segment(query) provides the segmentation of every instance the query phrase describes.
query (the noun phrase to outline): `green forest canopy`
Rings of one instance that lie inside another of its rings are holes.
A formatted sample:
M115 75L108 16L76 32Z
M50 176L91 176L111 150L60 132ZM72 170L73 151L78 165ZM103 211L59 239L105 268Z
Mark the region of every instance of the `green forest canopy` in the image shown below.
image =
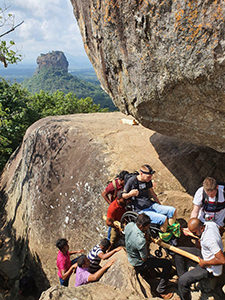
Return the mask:
M0 79L0 170L2 170L5 164L14 150L18 147L21 142L27 128L33 123L41 118L48 116L82 113L101 112L105 112L109 109L102 109L99 104L94 104L92 98L88 97L84 98L79 98L71 92L67 94L61 91L56 91L52 93L46 92L42 90L38 93L32 94L22 87L17 83L11 84L3 79Z
M72 91L79 98L92 97L94 103L99 104L103 108L107 108L111 111L115 111L116 109L111 99L102 89L99 83L94 81L90 82L86 80L83 80L77 77L72 75L65 70L48 67L43 68L37 72L30 78L25 80L22 84L27 89L32 93L39 92L42 90L52 93L58 90L62 91L66 94Z

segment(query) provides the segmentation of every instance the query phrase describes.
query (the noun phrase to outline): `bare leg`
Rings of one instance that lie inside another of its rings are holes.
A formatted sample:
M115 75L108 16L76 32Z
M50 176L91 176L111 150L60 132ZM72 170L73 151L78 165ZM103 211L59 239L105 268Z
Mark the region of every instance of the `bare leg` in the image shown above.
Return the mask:
M177 215L177 211L175 210L173 217L168 220L169 224L170 225L174 224L176 221Z
M166 219L164 223L164 224L161 225L160 229L162 232L166 232L167 231L168 223L168 219Z

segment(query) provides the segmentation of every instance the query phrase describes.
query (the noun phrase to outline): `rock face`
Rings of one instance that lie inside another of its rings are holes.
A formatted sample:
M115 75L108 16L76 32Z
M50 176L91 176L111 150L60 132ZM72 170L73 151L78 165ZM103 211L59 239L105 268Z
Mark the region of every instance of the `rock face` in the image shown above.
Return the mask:
M68 117L53 119L49 118L41 120L30 127L24 137L22 146L8 164L1 186L8 200L6 206L8 222L16 229L16 236L26 238L29 243L29 248L40 256L43 267L50 281L58 281L55 261L57 252L55 245L57 239L63 237L67 238L71 247L75 250L93 246L93 241L98 241L107 232L101 217L106 209L106 204L99 200L100 194L107 180L105 164L105 158L101 150L100 145L93 141L79 124L73 126Z
M68 62L63 52L59 51L53 51L46 54L41 54L37 59L38 68L37 72L38 72L43 68L50 68L63 70L66 72L68 72Z
M103 87L122 112L133 115L143 125L165 135L172 136L197 144L208 146L221 152L225 152L225 20L225 1L184 1L180 0L174 1L161 0L157 1L144 1L140 0L118 1L71 0L83 39L85 49L94 67Z

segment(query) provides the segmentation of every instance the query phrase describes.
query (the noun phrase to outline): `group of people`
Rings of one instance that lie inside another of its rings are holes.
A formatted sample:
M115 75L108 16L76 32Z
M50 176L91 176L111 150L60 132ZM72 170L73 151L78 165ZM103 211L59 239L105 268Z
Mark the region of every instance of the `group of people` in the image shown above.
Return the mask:
M56 243L56 247L59 249L57 257L57 264L59 280L62 286L68 286L70 277L72 273L76 270L76 279L75 286L77 287L81 285L96 281L100 278L103 274L114 262L114 260L109 260L102 268L100 265L101 260L107 259L117 252L123 249L123 247L118 247L111 250L109 249L111 245L110 241L106 238L100 241L100 243L94 246L87 256L83 254L72 260L71 261L70 256L74 254L83 253L84 251L83 249L76 251L69 251L69 246L67 240L61 237Z
M141 274L147 281L150 277L153 269L158 268L162 270L159 275L160 279L156 292L164 299L169 299L174 295L167 290L168 281L171 276L172 264L168 259L157 258L149 253L149 242L147 233L151 223L158 224L161 231L165 233L168 227L172 225L176 222L176 209L171 206L166 206L161 204L154 190L152 177L155 172L149 165L143 165L138 173L130 174L126 171L122 171L117 178L110 182L106 188L102 193L102 195L109 205L107 212L106 223L110 228L106 246L100 244L95 246L90 252L88 256L82 255L76 261L69 264L69 258L67 267L61 268L57 257L57 264L59 271L60 282L68 279L74 269L77 268L76 275L76 286L98 280L107 269L113 264L114 260L111 260L102 267L100 267L100 261L109 257L123 248L118 246L121 239L121 229L119 225L122 215L126 212L128 204L133 211L139 213L136 222L131 222L127 224L124 231L125 237L125 247L129 262L134 268L136 272ZM199 262L191 271L188 270L189 262L187 258L175 253L175 262L178 278L178 287L179 295L182 300L187 300L191 299L190 287L192 283L200 281L201 279L215 277L222 274L222 268L225 263L221 234L224 226L225 210L225 189L224 185L218 185L214 178L208 177L203 181L203 186L198 189L194 196L192 213L188 223L188 227L184 232L185 235L194 235L197 241L197 247L188 248L186 247L181 248L200 257ZM66 247L68 255L74 254L69 252Z

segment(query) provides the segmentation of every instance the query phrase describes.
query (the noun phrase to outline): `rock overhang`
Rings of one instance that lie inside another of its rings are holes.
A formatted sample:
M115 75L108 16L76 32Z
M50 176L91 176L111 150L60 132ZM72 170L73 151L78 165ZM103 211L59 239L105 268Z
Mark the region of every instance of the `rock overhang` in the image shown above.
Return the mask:
M102 86L111 97L118 108L123 112L133 116L146 127L165 135L173 136L195 144L208 146L220 152L225 152L225 34L225 3L198 1L116 1L95 1L91 0L79 1L71 0L84 42L86 51L95 69Z

